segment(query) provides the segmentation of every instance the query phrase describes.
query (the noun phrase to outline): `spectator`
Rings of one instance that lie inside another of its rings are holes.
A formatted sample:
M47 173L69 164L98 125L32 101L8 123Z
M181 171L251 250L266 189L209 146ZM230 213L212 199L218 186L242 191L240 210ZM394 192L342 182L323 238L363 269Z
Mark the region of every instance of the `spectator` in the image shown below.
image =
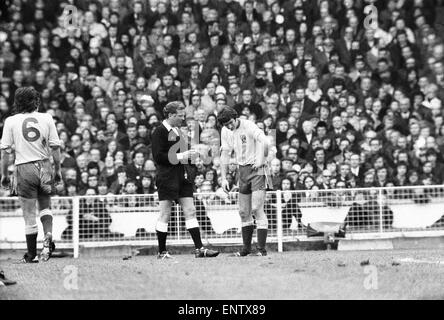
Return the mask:
M145 162L145 155L143 151L142 150L138 150L133 153L132 158L132 164L126 166L126 171L129 179L131 179L135 181L138 187L138 189L141 185L142 174L143 170L143 166Z
M140 192L138 193L145 194L154 194L155 190L155 186L152 174L146 171L145 171L142 173L141 184Z
M128 178L126 170L123 166L117 168L116 173L117 177L112 183L110 187L110 192L117 195L119 194L123 194L125 189L126 182Z
M254 119L267 135L273 136L277 153L269 161L276 166L279 160L281 173L274 172L276 183L289 171L294 177L304 167L312 171L324 189L328 187L323 174L327 168L333 176L331 182L355 182L357 186L394 183L398 185L442 182L444 141L442 137L443 67L441 52L444 40L434 27L437 19L431 12L442 6L417 5L413 20L409 2L395 4L392 0L381 4L378 30L361 29L362 19L354 7L326 5L300 5L289 2L252 2L222 1L213 9L213 2L181 3L175 0L145 7L138 0L128 4L117 1L97 5L86 0L78 11L80 27L71 33L64 29L59 5L40 4L35 16L24 24L12 17L23 15L24 6L12 6L0 24L0 120L12 113L12 99L17 88L30 83L42 94L43 109L56 119L59 135L65 146L62 156L64 175L77 183L77 192L82 192L96 174L88 169L91 162L99 164L98 176L110 186L117 180L116 169L121 166L128 169L129 178L137 178L130 169L133 157L143 151L145 163L151 157L152 131L163 119L163 108L170 101L178 99L185 103L190 132L195 120L198 138L207 129L220 130L214 120L217 113L226 105L234 107L241 117ZM197 164L202 174L217 165L217 152ZM39 14L48 10L54 13L54 19L40 20ZM343 164L348 164L350 173L346 181L340 173ZM218 169L209 176L217 188ZM275 22L280 15L287 17L282 23ZM375 180L365 173L373 168ZM232 173L236 183L237 175L234 163ZM71 168L78 171L73 180Z
M80 214L79 231L81 239L89 239L97 237L106 238L110 236L111 234L109 230L109 227L112 221L107 209L98 199L93 197L97 194L95 190L91 188L86 190L85 196L87 196L87 198L81 200L80 207Z

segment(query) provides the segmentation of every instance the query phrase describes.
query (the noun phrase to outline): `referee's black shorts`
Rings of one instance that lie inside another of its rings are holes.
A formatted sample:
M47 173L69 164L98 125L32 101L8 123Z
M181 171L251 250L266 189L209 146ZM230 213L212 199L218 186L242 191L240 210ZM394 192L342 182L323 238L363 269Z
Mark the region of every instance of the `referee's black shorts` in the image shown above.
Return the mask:
M194 181L191 181L191 179L185 179L184 174L184 170L176 170L172 169L171 171L165 172L158 171L156 182L158 193L159 201L169 200L176 201L180 198L193 198L194 190Z

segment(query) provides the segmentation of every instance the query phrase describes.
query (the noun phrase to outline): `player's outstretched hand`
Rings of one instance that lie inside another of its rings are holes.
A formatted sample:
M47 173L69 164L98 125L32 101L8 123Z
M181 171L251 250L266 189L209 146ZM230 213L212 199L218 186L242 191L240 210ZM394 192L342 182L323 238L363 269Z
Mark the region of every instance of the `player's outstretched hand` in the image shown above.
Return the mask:
M222 182L221 186L224 192L228 193L230 192L230 188L229 183L227 179L223 179Z
M11 188L10 187L10 181L9 177L5 176L2 176L1 179L1 184L2 188L7 189Z

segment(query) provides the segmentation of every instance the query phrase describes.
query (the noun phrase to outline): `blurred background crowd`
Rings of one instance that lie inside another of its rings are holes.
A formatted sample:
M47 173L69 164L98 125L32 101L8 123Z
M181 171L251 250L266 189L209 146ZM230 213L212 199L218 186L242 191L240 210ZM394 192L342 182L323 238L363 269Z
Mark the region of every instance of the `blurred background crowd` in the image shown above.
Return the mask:
M197 146L203 155L197 160L196 193L220 192L220 128L216 120L218 112L226 106L235 107L241 118L253 120L269 137L273 147L269 160L274 190L294 190L443 184L444 178L444 128L442 103L444 96L444 27L439 17L443 14L442 0L336 0L332 1L286 0L135 0L131 1L113 0L2 0L0 4L0 126L11 113L15 89L22 86L33 85L42 95L42 111L52 114L62 142L63 184L57 187L58 195L152 194L156 192L156 170L151 151L153 130L163 121L162 109L168 102L179 100L186 105L186 120L181 128ZM367 27L364 7L374 4L379 11L375 28ZM229 166L229 179L235 192L238 176L237 164L233 158ZM63 13L67 5L75 6L77 12L72 18Z

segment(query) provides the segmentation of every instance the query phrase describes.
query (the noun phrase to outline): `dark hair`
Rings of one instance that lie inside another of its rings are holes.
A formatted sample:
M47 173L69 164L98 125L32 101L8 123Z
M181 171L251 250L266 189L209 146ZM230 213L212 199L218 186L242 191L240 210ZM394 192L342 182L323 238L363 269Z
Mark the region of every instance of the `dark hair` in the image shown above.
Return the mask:
M289 181L290 183L290 190L294 190L294 185L292 179L288 177L286 177L282 179L279 186L282 190L282 185L285 180Z
M104 186L106 186L108 189L108 185L106 179L99 178L98 185L97 187Z
M317 128L328 128L328 127L327 123L323 121L319 121L316 127ZM329 110L328 107L327 109Z
M14 100L14 104L13 106L14 110L13 114L20 113L29 113L37 110L41 104L40 93L32 87L21 87L16 90Z
M148 128L149 127L148 122L147 120L141 119L142 120L138 120L137 125L137 127L142 126L144 126Z
M147 128L151 127L150 126L149 121L154 117L156 117L158 121L159 122L161 118L157 112L150 114L146 120L145 119L146 123L142 124L148 127ZM138 124L139 126L139 123Z
M68 189L70 187L74 187L76 190L76 192L78 188L75 180L67 180L66 183L66 187L64 188Z
M169 117L169 114L177 114L177 111L185 109L185 107L183 103L179 101L172 101L174 102L170 102L163 108L164 117L167 118Z
M212 181L208 180L206 181L210 181L212 184L213 189L217 187L218 181L217 183L218 177L217 172L216 170L211 168L212 169L207 169L204 174L204 179L206 179L206 174L210 172L214 173L213 174L213 179Z
M129 179L125 181L125 188L128 184L132 183L133 184L137 187L137 183L136 180L132 179Z
M215 72L214 72L212 73L211 73L208 79L209 79L208 82L212 82L211 78L212 79L215 75L218 79L219 83L221 82L221 78L219 74Z
M185 80L181 82L181 90L186 89L191 89L191 84L189 80Z
M140 153L141 154L142 154L145 160L146 156L146 155L143 149L137 149L137 151L136 149L132 155L132 160L134 160L136 155Z
M70 141L73 137L78 136L81 142L82 140L83 142L83 136L81 134L77 133L73 133L70 137Z
M426 155L427 156L428 156L432 155L437 156L437 151L435 149L431 148L429 148L428 150L427 148Z
M289 137L288 141L291 147L291 145L292 141L297 140L298 140L299 144L300 143L300 139L298 135L299 134L293 134L293 135Z
M407 168L409 167L408 163L404 161L401 161L397 163L396 166L396 167L405 166Z
M90 169L96 169L100 170L100 168L97 162L91 161L90 161L87 166L88 171Z
M131 123L128 124L126 129L129 130L127 129L133 128L137 129L137 124L131 122Z
M116 173L120 173L124 172L127 173L127 172L124 166L120 166L116 168Z
M231 107L226 107L218 114L217 119L220 124L223 125L227 123L232 119L237 119L239 115L238 114L235 109L234 109Z
M165 72L162 76L162 78L170 76L171 77L174 79L173 75L168 71L169 72Z
M150 172L145 170L144 170L141 175L142 180L144 178L149 178L152 182L154 179L154 178Z
M207 117L205 121L207 122L211 116L212 117L215 118L215 119L217 123L218 118L217 117L214 113L210 113ZM195 119L193 118L192 118L193 120Z
M305 187L305 183L307 179L311 179L313 182L314 183L313 186L316 186L317 185L316 180L313 176L309 174L309 175L306 176L303 180L304 187ZM307 162L306 164L308 164Z

